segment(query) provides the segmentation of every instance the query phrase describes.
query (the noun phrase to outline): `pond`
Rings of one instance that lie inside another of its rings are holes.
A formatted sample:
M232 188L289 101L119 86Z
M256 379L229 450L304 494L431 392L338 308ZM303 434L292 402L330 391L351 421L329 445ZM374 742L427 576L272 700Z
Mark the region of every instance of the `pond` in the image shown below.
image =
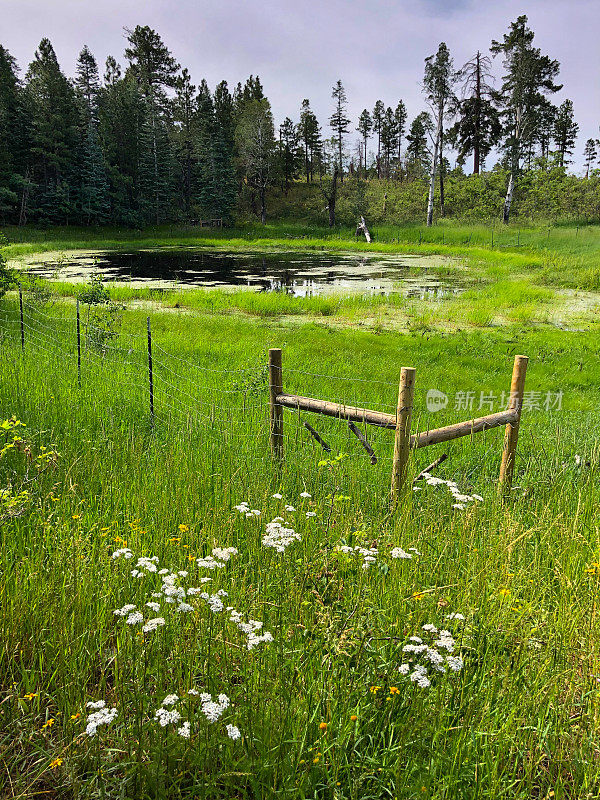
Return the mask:
M45 254L32 258L26 266L32 273L48 278L76 282L87 281L94 272L100 272L107 281L116 281L136 285L149 285L154 288L191 287L215 288L244 287L263 292L281 291L299 297L336 293L357 292L371 294L387 294L398 292L411 297L441 297L461 291L457 278L439 277L434 268L449 264L448 260L438 256L425 256L343 253L284 251L270 252L211 250L194 248L164 249L126 251L76 251L65 255Z

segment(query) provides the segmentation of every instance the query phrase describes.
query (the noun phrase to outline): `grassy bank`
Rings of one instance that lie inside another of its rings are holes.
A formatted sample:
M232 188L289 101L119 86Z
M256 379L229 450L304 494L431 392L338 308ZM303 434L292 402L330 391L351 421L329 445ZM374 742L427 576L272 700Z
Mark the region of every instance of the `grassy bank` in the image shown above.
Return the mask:
M172 290L161 294L162 303L197 311L234 312L263 316L324 316L336 319L342 325L364 323L370 327L429 331L512 324L549 324L576 327L596 325L598 304L593 298L580 294L600 291L600 228L596 226L499 226L440 224L430 229L415 225L374 228L375 242L356 241L350 229L326 229L283 223L218 231L166 228L139 231L72 229L7 229L10 243L3 251L6 257L24 265L44 254L54 257L59 268L62 255L71 250L201 247L234 250L291 251L295 249L441 256L440 265L430 270L442 276L458 276L468 291L462 296L409 301L399 295L376 297L358 295L302 299L271 293L257 295L243 291ZM114 298L121 301L155 301L158 295L147 287L118 286L113 289ZM78 287L58 281L53 290L66 297L74 297Z
M598 531L597 334L518 329L403 336L306 324L293 328L274 318L152 311L155 421L151 427L148 406L145 311L126 310L119 335L101 345L84 337L81 389L78 385L74 306L29 307L22 355L17 305L10 297L2 305L0 405L28 425L3 433L10 448L3 452L3 529L0 675L6 691L2 708L2 759L14 796L237 797L485 797L594 796L600 788L596 759L597 591ZM457 510L448 488L422 485L391 515L388 498L393 436L383 430L368 431L379 462L374 466L342 423L314 416L309 419L333 449L327 456L310 437L296 413L285 413L285 463L277 470L269 455L266 419L266 349L284 346L284 384L291 391L393 411L400 365L418 367L414 425L424 430L478 413L481 401L501 404L515 351L530 355L529 407L524 414L512 502L501 507L495 493L502 435L500 431L419 452L411 467L414 473L445 450L450 458L436 474L483 498ZM188 612L169 602L168 586L150 567L131 577L140 556L156 557L180 588L200 587L251 619L258 620L274 639L251 648L228 611L211 611L202 596L187 593ZM456 668L440 674L429 665L429 687L403 676L401 665L421 663L404 648L415 635L432 644L423 624L451 631ZM267 523L279 515L299 535L282 554L263 544ZM190 690L227 695L231 703L212 724ZM87 736L88 703L104 700L116 719ZM112 612L133 603L144 617L165 619L153 632ZM226 545L239 551L220 569L195 561ZM171 693L180 719L161 728L154 713ZM433 387L449 395L445 411L427 413L425 392ZM368 570L360 553L346 554L339 546L374 548ZM245 500L261 517L234 509ZM226 724L238 727L240 739L228 738ZM110 554L129 547L134 559ZM412 558L392 558L396 546ZM177 732L190 721L190 739Z
M112 299L124 304L112 329L82 308L79 372L74 297L81 287L57 282L52 300L25 290L23 332L15 293L0 300L0 497L3 545L0 557L0 760L0 794L16 798L323 798L357 800L368 798L577 798L598 796L598 583L600 575L598 400L600 338L593 304L582 310L574 285L598 263L598 230L552 229L557 249L549 250L541 228L529 231L538 243L491 250L481 239L486 230L448 228L441 243L420 243L423 250L460 256L466 284L462 296L433 302L365 296L298 298L277 294L112 287ZM284 387L294 393L395 413L400 366L417 367L413 427L423 431L501 409L507 400L513 356L522 352L530 357L513 492L503 505L496 494L503 431L496 430L413 453L411 477L444 452L449 457L434 473L458 488L418 482L396 510L388 501L394 434L377 428L365 429L378 461L374 464L344 423L289 411L284 414L284 462L276 466L269 452L267 350L282 346ZM313 237L290 244L281 225L270 240L253 228L228 238L198 232L107 232L104 240L62 231L24 236L6 250L13 257L47 251L152 243L263 247L355 247L350 240ZM151 319L154 415L150 414L146 315ZM400 243L377 241L373 247L415 251L413 226ZM447 395L445 409L427 410L430 389ZM302 423L315 427L332 451L324 452ZM560 319L577 320L582 331L561 329ZM279 517L287 531L266 525Z

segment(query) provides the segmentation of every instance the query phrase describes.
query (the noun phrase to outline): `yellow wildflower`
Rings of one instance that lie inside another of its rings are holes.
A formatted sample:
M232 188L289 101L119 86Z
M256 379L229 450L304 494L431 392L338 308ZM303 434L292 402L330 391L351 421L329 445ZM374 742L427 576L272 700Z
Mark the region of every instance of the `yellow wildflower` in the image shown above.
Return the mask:
M49 728L53 725L55 721L54 718L49 718L44 724L42 727L42 729Z
M30 701L39 695L39 693L30 692L26 694L25 693L24 699Z
M351 715L350 720L354 722L357 721L358 718L357 715Z
M374 694L375 694L383 688L380 686L379 686L374 685L370 687L370 692Z
M327 730L328 724L327 722L321 722L319 725L320 730L325 731Z
M61 765L62 765L64 759L60 758L54 758L50 763L50 767L51 769L55 769Z
M189 531L189 525L185 524L180 524L178 527L178 528L181 533L185 533Z

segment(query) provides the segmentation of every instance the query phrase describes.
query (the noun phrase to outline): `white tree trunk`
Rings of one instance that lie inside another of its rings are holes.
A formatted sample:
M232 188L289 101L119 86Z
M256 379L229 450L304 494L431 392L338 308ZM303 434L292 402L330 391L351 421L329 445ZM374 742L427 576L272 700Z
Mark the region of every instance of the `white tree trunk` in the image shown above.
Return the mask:
M439 112L438 119L438 123L434 145L434 149L431 168L427 216L427 226L430 227L433 221L434 193L435 189L435 180L440 142L442 126L442 114Z
M514 173L511 171L508 184L503 211L503 219L504 223L508 223L509 219L514 190Z

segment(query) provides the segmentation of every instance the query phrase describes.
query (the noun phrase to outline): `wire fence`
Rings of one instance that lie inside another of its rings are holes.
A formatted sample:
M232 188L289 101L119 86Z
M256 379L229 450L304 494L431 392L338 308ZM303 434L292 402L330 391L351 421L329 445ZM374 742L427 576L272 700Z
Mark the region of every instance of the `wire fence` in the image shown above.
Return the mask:
M77 388L84 398L103 387L104 397L113 396L116 407L135 408L136 417L157 426L175 424L180 431L205 430L231 444L240 435L266 449L270 440L268 354L259 354L249 363L238 365L239 354L229 356L214 344L189 352L170 352L160 335L153 335L151 320L137 331L114 329L98 323L86 307L79 320L76 308L65 303L55 308L30 301L23 293L19 303L0 306L0 352L4 361L34 358L50 389L60 382ZM376 463L346 422L284 408L284 443L285 452L328 460L343 452L345 458L371 465L378 463L388 469L393 459L394 435L390 430L359 423L361 433L376 457ZM324 370L304 369L292 361L284 368L286 393L321 398L344 405L396 414L399 366L389 359L389 366L369 375L366 361L348 365L348 373L340 376L327 369L327 359L323 359ZM421 433L439 427L443 416L427 410L427 388L417 388L412 429ZM493 430L479 437L477 450L470 465L475 471L498 453L498 435ZM452 421L477 415L470 410L447 409ZM327 448L309 430L313 424Z

